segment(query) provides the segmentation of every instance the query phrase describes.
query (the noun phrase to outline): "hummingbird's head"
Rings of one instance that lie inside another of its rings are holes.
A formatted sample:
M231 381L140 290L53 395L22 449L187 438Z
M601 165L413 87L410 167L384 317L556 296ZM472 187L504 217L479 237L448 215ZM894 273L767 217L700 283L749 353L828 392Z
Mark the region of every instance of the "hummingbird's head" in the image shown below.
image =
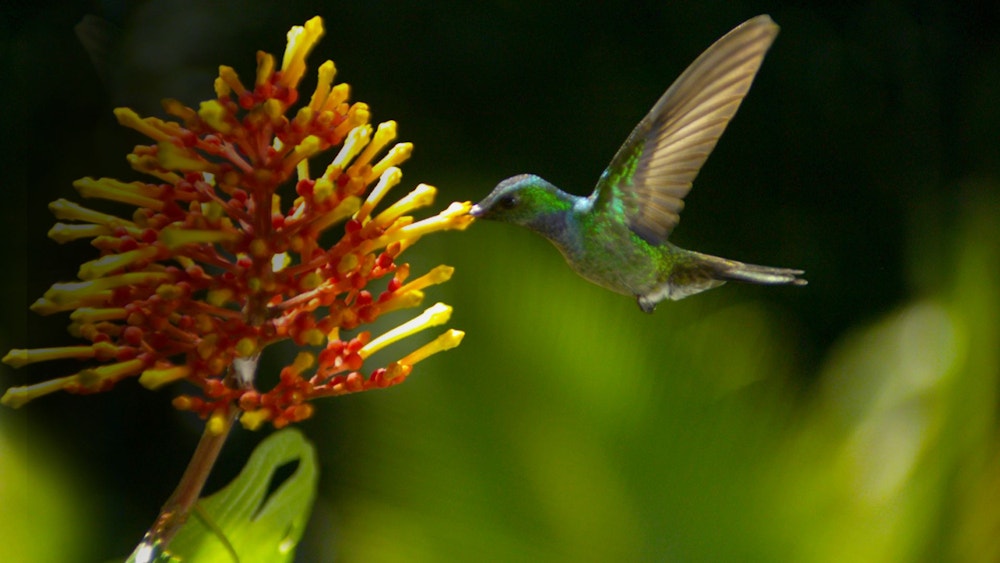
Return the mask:
M499 183L489 195L470 209L470 214L476 218L500 221L524 226L536 231L545 232L553 219L561 220L567 211L572 210L576 198L563 192L538 176L525 174L511 177Z

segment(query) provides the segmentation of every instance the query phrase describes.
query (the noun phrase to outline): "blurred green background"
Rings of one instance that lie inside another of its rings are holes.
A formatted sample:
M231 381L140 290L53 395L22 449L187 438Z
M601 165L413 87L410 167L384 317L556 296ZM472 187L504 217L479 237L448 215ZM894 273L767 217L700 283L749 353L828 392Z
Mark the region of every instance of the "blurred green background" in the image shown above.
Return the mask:
M320 403L317 417L301 425L321 455L320 495L298 561L1000 561L1000 450L997 431L1000 325L1000 9L995 2L900 1L804 2L638 2L582 6L577 2L333 2L28 2L5 2L0 23L4 186L0 349L68 344L65 316L40 318L26 309L52 282L70 279L92 252L84 245L59 246L44 237L53 222L45 203L74 195L70 182L87 175L135 179L123 157L141 138L113 121L116 104L158 115L160 97L175 97L190 104L209 97L218 64L228 64L249 77L257 48L280 54L287 29L318 13L328 29L310 62L332 59L377 121L396 119L402 139L416 143L414 157L403 166L405 188L425 181L441 188L437 205L484 196L500 179L529 170L578 195L587 193L623 139L673 79L712 41L754 14L769 13L783 28L749 95L695 184L674 240L682 246L755 263L804 268L811 285L801 289L731 285L642 315L631 299L606 292L574 276L546 241L506 225L477 224L464 233L437 233L406 253L417 273L443 262L457 267L454 279L426 296L455 306L451 325L468 332L461 347L422 363L404 386ZM197 440L201 423L170 408L168 391L153 394L128 381L99 397L52 396L19 410L0 409L0 554L12 561L96 561L129 553L172 490ZM72 30L86 13L99 14L123 30L103 82ZM239 431L225 450L211 487L231 479L261 435ZM73 364L0 372L0 389L72 372ZM266 358L275 372L292 349ZM405 312L385 319L385 328L408 318Z

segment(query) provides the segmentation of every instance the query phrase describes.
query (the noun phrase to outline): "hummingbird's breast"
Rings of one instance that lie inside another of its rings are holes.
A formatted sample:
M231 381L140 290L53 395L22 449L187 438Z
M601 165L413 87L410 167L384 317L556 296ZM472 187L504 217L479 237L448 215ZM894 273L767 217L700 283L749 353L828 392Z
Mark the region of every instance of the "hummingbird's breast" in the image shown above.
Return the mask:
M622 221L608 215L590 212L578 215L572 219L560 240L552 240L573 270L589 281L612 291L627 295L644 295L662 286L669 278L676 253L675 248L668 243L657 246L651 245L637 235Z

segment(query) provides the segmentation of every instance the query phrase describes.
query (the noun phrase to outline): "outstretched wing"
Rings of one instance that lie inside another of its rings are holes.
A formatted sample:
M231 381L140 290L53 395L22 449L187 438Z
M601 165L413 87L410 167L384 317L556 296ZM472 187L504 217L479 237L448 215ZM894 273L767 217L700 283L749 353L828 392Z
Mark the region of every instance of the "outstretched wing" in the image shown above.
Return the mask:
M621 199L630 228L651 244L662 244L678 223L684 198L690 190L694 179L747 93L765 54L780 29L768 15L761 15L744 22L717 41L696 59L667 90L629 136L599 180L594 196L598 205L607 205L617 197Z

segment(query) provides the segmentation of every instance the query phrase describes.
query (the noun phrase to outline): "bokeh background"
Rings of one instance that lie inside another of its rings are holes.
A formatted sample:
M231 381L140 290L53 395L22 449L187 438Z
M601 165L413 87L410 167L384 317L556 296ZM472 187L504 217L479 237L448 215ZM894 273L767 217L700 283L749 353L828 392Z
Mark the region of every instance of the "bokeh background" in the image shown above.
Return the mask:
M574 276L546 241L502 224L477 224L464 233L437 233L406 253L417 272L443 262L457 267L453 280L427 295L456 307L451 325L468 331L462 347L422 363L405 386L327 401L302 428L318 448L321 464L320 494L298 561L1000 561L1000 453L997 416L1000 320L1000 6L990 1L678 2L283 2L35 2L5 1L0 22L0 127L3 165L0 349L67 344L66 317L40 318L26 309L52 282L70 279L90 248L49 242L47 201L74 195L70 182L85 175L134 178L123 157L141 137L116 125L110 109L121 104L156 115L162 96L193 103L209 97L219 63L250 74L257 48L280 54L287 29L319 14L328 30L310 61L332 60L377 121L396 119L402 139L416 143L414 157L403 166L405 188L424 181L440 187L438 204L482 197L504 176L531 171L578 195L587 193L623 139L673 79L712 41L751 16L768 12L783 28L744 104L697 180L674 240L682 246L751 262L805 269L810 283L805 289L730 285L643 315L631 299L606 292ZM0 552L10 561L98 561L129 553L173 488L198 438L200 422L169 407L169 391L152 393L126 381L108 394L86 397L54 395L18 410L0 409ZM103 16L121 31L104 69L95 68L72 28L87 13ZM227 446L211 487L231 479L261 435L240 431ZM0 389L71 372L73 365L0 371ZM276 370L291 348L266 358Z

